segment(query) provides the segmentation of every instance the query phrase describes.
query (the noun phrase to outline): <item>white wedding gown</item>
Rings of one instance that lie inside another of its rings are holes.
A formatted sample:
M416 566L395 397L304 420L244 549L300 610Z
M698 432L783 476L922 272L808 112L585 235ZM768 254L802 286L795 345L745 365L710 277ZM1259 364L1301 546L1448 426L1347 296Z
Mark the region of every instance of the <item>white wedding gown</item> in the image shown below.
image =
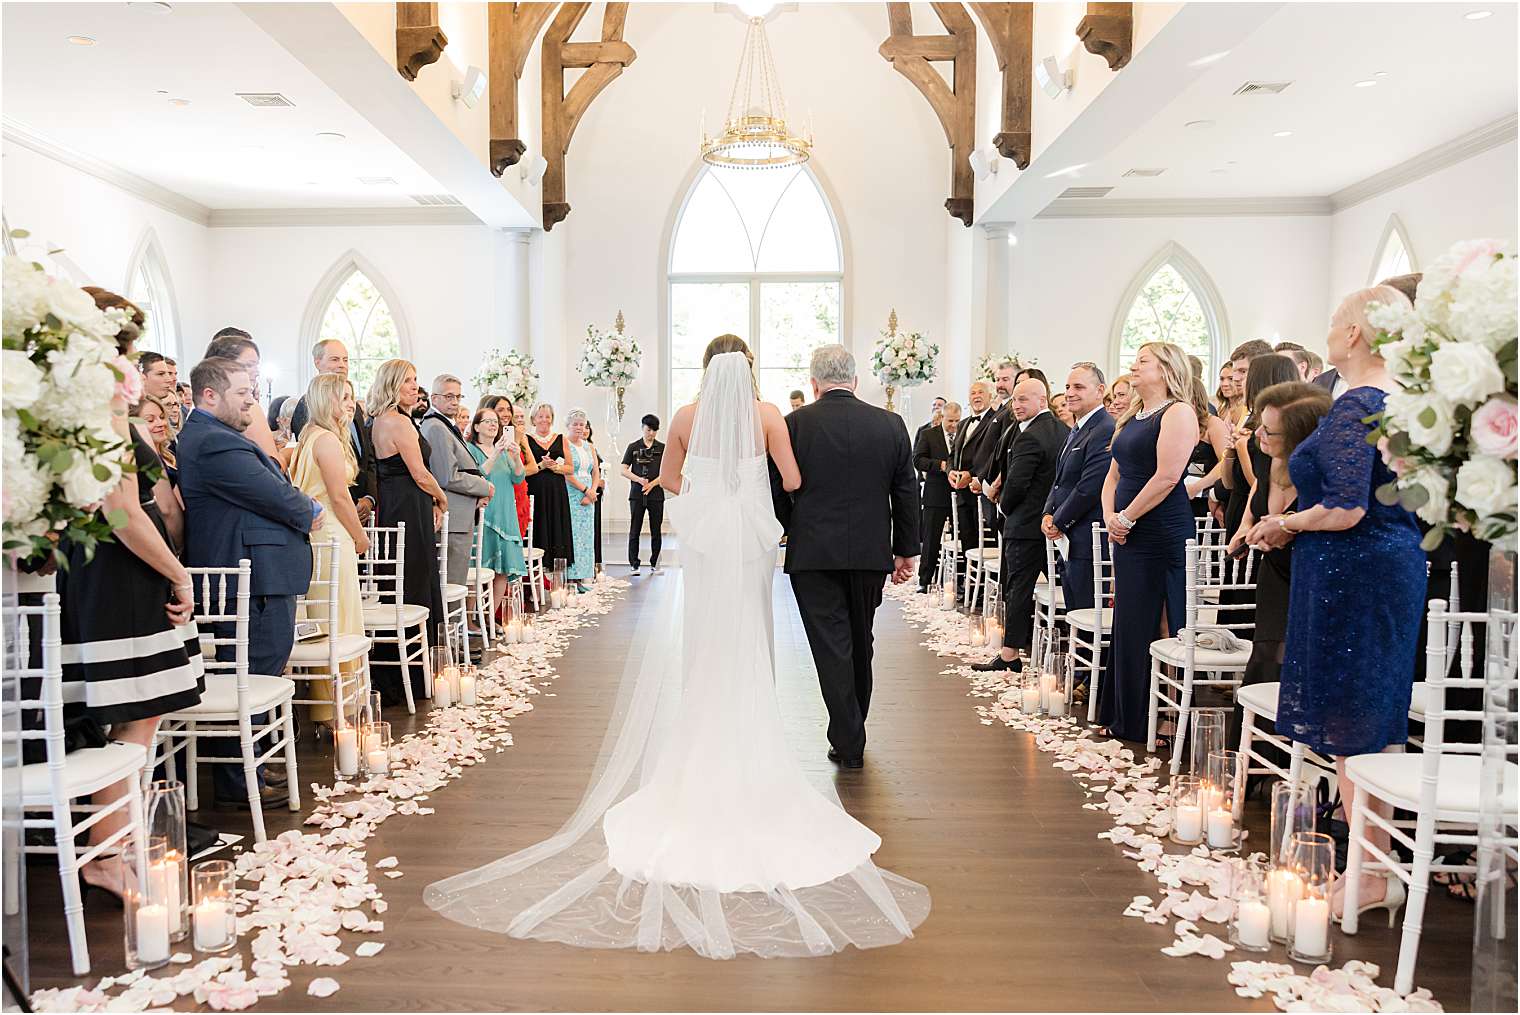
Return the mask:
M871 859L881 839L844 811L830 783L815 787L786 747L775 687L771 593L781 529L772 512L765 452L748 360L739 352L714 357L704 377L685 465L683 491L667 508L681 541L681 582L632 648L608 734L588 791L570 821L550 839L482 867L428 886L425 902L450 919L517 937L551 940L584 947L659 949L688 947L709 958L727 958L746 952L768 957L830 954L852 944L862 948L897 943L927 917L931 901L924 886L877 869Z

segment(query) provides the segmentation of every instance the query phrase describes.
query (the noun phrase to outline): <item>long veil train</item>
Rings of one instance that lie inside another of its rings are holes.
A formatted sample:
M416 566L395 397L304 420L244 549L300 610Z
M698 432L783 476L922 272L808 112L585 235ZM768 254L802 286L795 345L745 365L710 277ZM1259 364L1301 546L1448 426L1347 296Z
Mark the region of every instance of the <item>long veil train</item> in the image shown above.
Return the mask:
M590 786L569 821L550 839L427 887L426 904L453 920L500 933L588 947L655 950L688 947L709 958L727 958L746 952L766 957L824 955L852 945L863 948L897 943L926 918L931 904L926 887L876 868L871 858L881 839L845 812L831 786L814 787L785 746L775 687L771 594L780 529L771 511L764 445L748 359L741 352L714 356L704 376L680 495L668 504L683 555L677 592L640 622Z

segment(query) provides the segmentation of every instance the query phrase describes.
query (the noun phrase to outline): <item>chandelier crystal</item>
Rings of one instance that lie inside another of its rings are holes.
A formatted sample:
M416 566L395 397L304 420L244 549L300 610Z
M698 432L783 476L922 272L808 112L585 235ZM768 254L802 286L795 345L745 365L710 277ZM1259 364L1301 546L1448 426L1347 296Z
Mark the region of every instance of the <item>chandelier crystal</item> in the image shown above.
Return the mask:
M701 152L703 161L710 165L734 168L765 169L799 165L809 160L813 139L790 133L787 128L785 104L770 51L763 18L750 17L743 50L722 135L710 139L703 130Z

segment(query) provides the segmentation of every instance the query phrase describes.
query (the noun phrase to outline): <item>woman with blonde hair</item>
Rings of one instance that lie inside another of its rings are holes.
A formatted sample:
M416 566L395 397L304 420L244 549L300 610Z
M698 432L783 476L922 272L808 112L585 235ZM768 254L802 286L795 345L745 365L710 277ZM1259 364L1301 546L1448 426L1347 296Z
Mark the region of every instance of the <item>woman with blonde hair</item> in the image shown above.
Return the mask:
M173 430L168 417L168 406L176 403L171 399L167 400L144 394L141 401L129 409L130 416L137 426L140 436L146 438L163 464L163 474L155 478L152 484L153 499L163 519L173 547L181 554L184 546L184 508L177 490L178 477ZM140 482L147 477L139 477Z
M403 602L428 608L431 617L425 626L428 643L433 643L436 628L445 622L434 537L448 508L445 495L427 466L429 448L411 414L420 401L415 367L409 361L394 359L381 363L367 399L376 465L378 498L377 525L385 527L406 523ZM371 654L372 684L380 691L384 705L401 704L405 699L394 645L377 645ZM422 669L409 669L413 676L413 698L423 696ZM382 657L390 664L381 667Z
M563 560L568 567L575 563L575 547L572 532L572 519L567 479L575 469L568 459L564 435L553 432L554 407L545 401L534 406L530 416L532 427L527 446L533 465L527 476L528 492L533 501L532 533L533 547L542 550L546 569L553 567L556 560Z
M337 627L329 636L351 635L364 636L363 613L358 575L358 557L368 551L369 541L349 491L359 469L349 437L349 425L354 415L356 403L352 384L344 374L321 374L312 379L304 399L309 415L291 455L290 476L292 484L323 507L321 525L310 534L313 548L337 541L336 559L328 564L337 580ZM307 596L304 620L325 623L328 617L326 593L329 572L315 573ZM342 663L346 687L350 695L360 694L359 662ZM313 686L313 697L334 699L333 674ZM330 723L334 714L331 706L312 706L311 718L318 723Z
M1101 689L1099 720L1109 735L1135 743L1146 739L1150 644L1165 630L1177 632L1184 622L1184 563L1186 542L1194 534L1194 521L1183 476L1208 414L1206 404L1181 346L1157 341L1140 347L1130 374L1134 395L1126 412L1116 423L1110 468L1100 497L1114 560L1114 602L1111 650Z
M1115 378L1105 398L1105 410L1116 420L1122 417L1127 413L1132 397L1132 385L1129 375L1126 373Z

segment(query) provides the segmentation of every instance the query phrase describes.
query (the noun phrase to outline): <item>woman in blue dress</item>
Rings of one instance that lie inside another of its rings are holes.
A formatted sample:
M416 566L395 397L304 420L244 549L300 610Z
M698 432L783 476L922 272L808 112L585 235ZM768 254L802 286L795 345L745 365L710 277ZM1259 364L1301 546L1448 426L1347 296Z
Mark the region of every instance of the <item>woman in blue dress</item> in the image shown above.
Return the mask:
M596 501L599 477L599 466L596 452L587 439L589 423L586 413L578 408L567 416L568 435L567 445L572 471L565 476L570 507L574 560L568 571L568 578L575 581L578 591L586 592L585 582L594 579L595 559L594 547L595 535Z
M1298 494L1299 511L1263 518L1247 537L1251 543L1274 548L1292 543L1292 575L1276 729L1336 762L1343 807L1348 809L1355 793L1345 777L1345 758L1402 747L1406 742L1417 638L1425 599L1426 561L1415 516L1398 505L1381 504L1374 491L1394 478L1375 446L1367 444L1368 418L1382 411L1388 393L1398 390L1371 341L1375 333L1364 313L1368 302L1408 306L1408 299L1392 287L1378 286L1348 296L1332 316L1328 339L1329 359L1349 385L1314 432L1292 454L1288 467ZM1362 909L1383 905L1395 910L1403 899L1402 884L1370 872L1358 889ZM1388 837L1369 823L1366 834L1386 852ZM1339 885L1331 906L1339 917Z
M1112 445L1112 461L1100 498L1114 558L1114 595L1109 658L1100 688L1099 719L1106 735L1133 742L1143 742L1148 734L1149 647L1154 640L1179 631L1185 620L1185 546L1196 530L1185 484L1186 470L1207 414L1206 395L1194 380L1185 352L1176 344L1157 342L1141 346L1130 374L1133 396L1129 409L1117 422Z
M516 484L524 480L525 472L520 448L515 440L505 440L499 417L494 408L483 408L476 412L471 424L468 450L479 466L484 477L494 484L495 492L482 514L481 566L494 572L493 602L503 604L509 583L521 579L526 573L521 531L519 527L514 490Z

